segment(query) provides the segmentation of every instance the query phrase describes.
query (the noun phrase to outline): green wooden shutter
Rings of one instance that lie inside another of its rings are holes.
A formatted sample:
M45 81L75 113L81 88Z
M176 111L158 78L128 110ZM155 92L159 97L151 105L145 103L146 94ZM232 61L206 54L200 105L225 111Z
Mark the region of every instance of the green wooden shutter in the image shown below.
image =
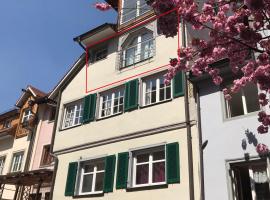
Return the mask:
M77 162L73 162L69 163L69 164L67 177L65 191L65 196L72 196L74 195L74 191L75 187L76 179L78 164Z
M116 187L118 189L126 189L127 187L128 174L129 156L129 152L122 152L124 153L119 153L118 156L117 172Z
M105 160L105 170L104 183L104 187L103 189L104 193L113 192L114 178L115 168L116 156L114 155L110 155L112 156L107 156Z
M138 87L139 83L138 79L137 79L129 81L125 85L125 102L124 100L125 106L125 111L130 111L138 108Z
M97 94L91 94L87 96L84 99L84 106L83 119L83 123L87 123L93 121L95 118L96 102Z
M181 96L185 95L184 94L184 73L181 71L179 71L175 76L173 79L173 97L175 98Z
M179 144L177 143L171 143L166 145L166 156L167 182L168 184L175 183L180 183L180 170L179 153Z

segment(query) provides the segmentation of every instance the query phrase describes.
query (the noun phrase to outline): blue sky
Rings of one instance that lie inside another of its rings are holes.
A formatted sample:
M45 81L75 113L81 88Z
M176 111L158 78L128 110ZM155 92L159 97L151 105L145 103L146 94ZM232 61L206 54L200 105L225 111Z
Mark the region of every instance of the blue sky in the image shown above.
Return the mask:
M93 0L1 0L0 7L0 96L0 112L12 108L21 94L21 89L30 84L48 93L62 77L79 56L83 53L83 50L77 43L73 42L73 38L105 22L116 22L116 11L101 12L94 9L92 5L97 1Z

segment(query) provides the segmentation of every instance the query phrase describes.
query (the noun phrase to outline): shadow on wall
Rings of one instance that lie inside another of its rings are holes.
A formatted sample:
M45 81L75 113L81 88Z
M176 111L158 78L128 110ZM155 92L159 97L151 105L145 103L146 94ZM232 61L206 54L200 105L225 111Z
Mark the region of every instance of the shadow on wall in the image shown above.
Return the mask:
M3 151L4 151L13 147L14 139L13 137L8 137L10 138L1 139L0 142L0 152Z

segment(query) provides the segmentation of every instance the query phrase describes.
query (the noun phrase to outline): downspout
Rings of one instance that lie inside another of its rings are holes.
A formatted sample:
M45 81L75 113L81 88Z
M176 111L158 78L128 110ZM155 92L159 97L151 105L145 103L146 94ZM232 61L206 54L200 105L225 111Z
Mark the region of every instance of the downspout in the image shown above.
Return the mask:
M200 187L201 193L201 200L205 200L204 176L204 163L203 156L202 139L202 134L201 119L201 115L200 98L200 94L199 96L200 91L196 84L196 92L197 104L197 108L198 126L198 133L199 143L200 161L200 173L201 183Z
M59 160L57 156L53 153L53 148L55 140L56 128L57 128L59 112L61 99L61 88L60 91L58 93L57 109L56 111L55 120L54 124L52 137L51 139L50 154L54 159L54 167L52 180L51 184L50 195L49 200L52 200L53 198L53 194L55 183L58 167Z
M188 163L189 169L188 167L189 173L189 186L190 196L190 200L194 200L195 199L194 190L194 186L193 161L193 157L192 138L191 128L190 119L189 101L188 92L188 85L187 76L185 72L184 75L185 91L184 95L185 109L185 118L187 129L187 136L188 154ZM183 47L186 47L186 28L183 20L181 20L182 32L182 43Z

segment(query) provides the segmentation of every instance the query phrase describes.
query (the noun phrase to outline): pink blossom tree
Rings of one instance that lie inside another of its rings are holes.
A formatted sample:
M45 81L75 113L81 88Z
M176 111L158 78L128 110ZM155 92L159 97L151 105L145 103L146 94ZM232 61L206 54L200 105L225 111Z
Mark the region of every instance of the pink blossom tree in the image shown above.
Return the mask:
M253 83L258 85L260 90L259 98L259 102L262 107L262 111L258 115L258 120L261 124L257 130L259 134L267 134L270 124L270 116L265 109L269 104L268 95L270 91L270 8L270 0L209 0L199 3L194 0L146 0L149 5L151 5L157 15L167 12L174 9L175 11L158 19L158 25L159 31L167 37L172 37L176 36L179 28L178 19L180 18L183 23L191 25L194 30L206 30L209 34L208 39L198 38L193 38L189 46L178 49L178 58L170 60L171 67L166 75L167 82L175 76L178 71L190 71L193 75L198 76L207 73L212 77L214 84L220 85L223 80L219 73L218 69L210 67L210 64L225 58L229 58L230 62L231 71L241 76L233 81L233 85L229 88L224 88L223 92L227 100L230 100L233 93L236 93L248 83ZM260 143L256 149L259 154L264 154L269 152L268 146ZM107 10L111 7L105 4L96 4L96 7L101 10ZM255 57L255 59L250 59L251 52Z

